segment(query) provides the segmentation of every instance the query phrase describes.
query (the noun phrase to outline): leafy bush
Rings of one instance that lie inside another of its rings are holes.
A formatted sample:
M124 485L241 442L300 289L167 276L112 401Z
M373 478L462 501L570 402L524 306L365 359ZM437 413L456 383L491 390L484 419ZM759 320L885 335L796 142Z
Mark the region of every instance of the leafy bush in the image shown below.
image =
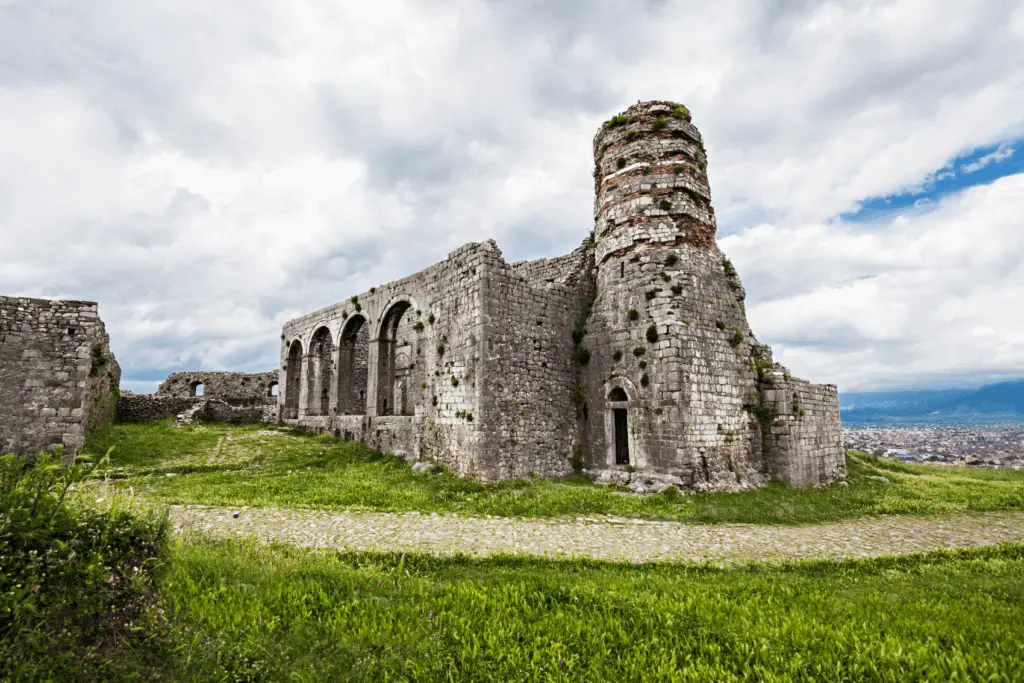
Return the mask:
M413 327L415 331L423 331L425 327L423 322L422 321L418 321L414 323Z
M665 128L668 123L666 119L662 117L658 117L653 121L652 126L652 131L659 131Z
M733 328L733 334L728 338L728 342L734 347L738 346L743 341L744 337L743 332L736 328Z
M658 331L656 325L650 325L646 331L646 338L649 343L656 343L659 337Z
M648 302L649 301L653 300L657 295L658 290L650 290L645 293L645 298Z
M613 361L617 362L621 360L623 355L622 351L617 349L613 352Z
M435 316L433 312L432 312L428 315L428 319L427 319L429 324L433 324L436 320Z
M669 211L672 207L672 203L668 200L661 200L659 203L660 210L665 211Z
M681 119L685 119L689 117L689 112L688 108L681 104L680 104L675 107L674 112L674 117Z
M584 366L588 365L591 357L591 353L586 347L580 346L575 346L573 353L573 359L575 364L579 366Z
M609 122L609 127L616 127L627 124L631 121L631 117L624 115L620 114L612 117Z
M627 131L626 136L627 140L632 140L639 136L639 131L635 129L631 129Z
M642 375L640 379L640 383L642 387L647 387L649 384L649 377L646 373Z
M61 455L40 455L32 464L14 455L0 456L0 680L112 680L147 668L146 653L158 644L149 642L134 627L153 619L154 590L151 571L165 553L167 530L166 517L132 515L124 506L99 509L72 502L73 491L101 470L89 467L87 457L69 466L60 465ZM150 635L159 634L154 622L149 624Z
M621 170L622 169L627 165L627 160L623 157L619 157L616 161L616 165L617 169Z
M629 309L627 312L627 319L630 321L636 321L639 317L639 312L635 309Z
M715 323L716 328L720 330L725 330L726 326L724 322L718 319Z
M646 348L643 346L639 346L634 348L633 352L634 356L638 357L643 356L646 352Z
M676 285L672 285L671 290L674 295L678 295L682 293L683 287L681 284L674 284Z
M450 379L451 386L456 387L459 385L459 381L457 377L453 375L452 375Z
M665 265L669 267L674 266L678 261L678 256L674 253L670 253L665 260Z
M733 277L737 275L737 272L734 267L730 259L723 257L722 262L723 269L725 273L728 277Z

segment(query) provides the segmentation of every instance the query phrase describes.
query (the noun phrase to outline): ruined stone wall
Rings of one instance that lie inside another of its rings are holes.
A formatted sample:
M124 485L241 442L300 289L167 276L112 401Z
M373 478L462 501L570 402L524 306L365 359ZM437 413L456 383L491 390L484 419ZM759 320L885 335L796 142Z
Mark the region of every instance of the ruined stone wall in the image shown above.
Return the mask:
M589 239L585 244L567 255L559 257L516 262L508 265L509 269L532 286L542 286L547 282L563 283L579 276L581 260L586 258L590 248Z
M200 397L188 397L165 395L141 394L125 391L120 396L117 406L117 420L121 422L150 422L173 417L184 412L191 407L202 403L204 399Z
M114 417L121 370L109 348L109 338L98 314L98 306L93 302L0 297L0 452L33 455L63 445L69 459L81 449L89 432L97 425Z
M560 476L571 472L570 457L577 440L576 428L577 410L573 397L579 387L572 355L572 328L583 306L580 279L586 276L589 252L582 247L566 257L548 260L539 269L508 266L497 256L489 266L484 284L485 390L483 412L484 450L495 464L494 479L534 476ZM552 276L539 276L540 271Z
M459 474L488 478L490 463L482 461L479 446L482 359L480 283L484 267L496 247L493 242L467 244L448 255L448 259L408 277L384 285L286 323L281 346L281 385L285 387L279 401L284 422L343 435L347 431L372 444L378 429L388 434L396 406L407 416L419 418L417 442L407 448L428 455ZM339 391L346 388L345 368L338 342L355 327L368 329L365 389L358 388L362 375L354 380L356 391L365 391L366 423L357 415L339 415ZM332 342L329 364L311 376L310 344L320 328L326 328ZM328 415L310 414L308 396L321 385L315 374L329 373L330 394ZM295 369L289 367L289 351L301 347L301 361ZM404 308L392 333L387 323ZM296 369L301 380L294 387L289 378ZM297 405L298 417L292 417L288 407ZM394 345L394 362L389 361L391 341Z
M769 473L774 477L791 485L804 487L830 481L840 476L845 466L845 452L842 441L837 389L834 384L816 385L803 380L785 377L776 372L770 387L764 389L764 403L770 410L765 416L765 431L764 452Z
M173 373L158 387L156 395L183 398L196 396L195 386L199 384L203 385L203 397L218 399L234 405L245 405L277 402L277 397L272 395L272 387L278 386L278 372L276 370L262 373L225 372L207 371L190 371Z

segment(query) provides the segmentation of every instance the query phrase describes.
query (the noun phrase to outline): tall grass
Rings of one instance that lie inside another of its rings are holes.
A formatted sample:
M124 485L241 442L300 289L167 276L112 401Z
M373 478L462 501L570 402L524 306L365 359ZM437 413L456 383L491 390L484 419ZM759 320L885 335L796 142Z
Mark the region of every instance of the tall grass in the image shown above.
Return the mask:
M160 561L166 545L166 516L140 515L122 505L99 507L82 505L73 492L95 473L86 457L69 467L62 466L59 456L42 455L32 463L12 455L0 456L0 680L42 680L65 681L157 679L156 654L162 645L151 608L156 602L151 569ZM143 623L152 627L144 632L138 629Z
M908 558L723 570L652 565L632 566L506 558L484 560L431 558L423 556L316 553L288 548L224 542L179 544L163 585L165 598L176 617L182 680L391 681L1024 681L1024 545Z
M389 511L449 512L471 515L527 516L571 516L601 514L672 519L697 522L808 523L879 514L939 514L968 511L1024 509L1024 472L900 465L862 454L848 457L848 484L819 490L795 489L778 483L745 493L622 495L622 490L594 485L581 475L557 481L539 479L480 484L448 474L413 473L405 462L331 437L269 430L258 426L205 425L179 429L166 422L149 425L116 425L90 441L91 450L101 453L116 444L114 464L125 469L125 485L163 502L240 506L288 506Z

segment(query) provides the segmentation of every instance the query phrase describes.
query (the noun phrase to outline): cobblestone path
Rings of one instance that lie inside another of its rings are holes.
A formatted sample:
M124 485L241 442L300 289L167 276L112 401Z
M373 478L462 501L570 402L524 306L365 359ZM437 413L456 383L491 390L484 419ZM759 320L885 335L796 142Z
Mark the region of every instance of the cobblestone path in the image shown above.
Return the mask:
M365 513L273 508L222 508L202 506L171 506L171 521L176 533L195 531L219 537L254 535L264 541L277 540L298 546L375 551L409 551L442 554L464 553L473 555L514 554L553 557L581 556L614 561L642 561L665 560L697 562L736 563L750 560L773 561L814 558L841 558L907 554L942 549L964 548L1010 541L1024 541L1024 512L993 512L945 517L884 516L860 518L827 524L796 526L766 526L745 524L704 525L607 517L565 519L470 517L423 513Z

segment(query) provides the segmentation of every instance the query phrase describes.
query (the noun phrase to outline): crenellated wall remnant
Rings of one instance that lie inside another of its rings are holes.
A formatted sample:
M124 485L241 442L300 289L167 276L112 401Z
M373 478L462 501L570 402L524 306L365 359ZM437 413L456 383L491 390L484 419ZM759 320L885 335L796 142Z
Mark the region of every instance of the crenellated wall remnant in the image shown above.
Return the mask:
M67 460L73 460L93 428L114 418L119 391L120 368L110 349L108 336L95 302L7 297L0 297L0 452L34 456L41 452L54 452L62 446Z
M629 483L638 492L671 486L694 490L739 490L759 486L774 478L801 486L824 484L845 474L835 386L793 380L746 324L743 287L734 268L715 243L716 227L702 139L685 107L672 102L654 101L636 104L604 124L594 138L595 231L579 248L563 257L507 264L493 241L465 245L433 267L285 323L282 333L280 419L416 459L431 459L460 474L486 480L586 472L601 483Z

